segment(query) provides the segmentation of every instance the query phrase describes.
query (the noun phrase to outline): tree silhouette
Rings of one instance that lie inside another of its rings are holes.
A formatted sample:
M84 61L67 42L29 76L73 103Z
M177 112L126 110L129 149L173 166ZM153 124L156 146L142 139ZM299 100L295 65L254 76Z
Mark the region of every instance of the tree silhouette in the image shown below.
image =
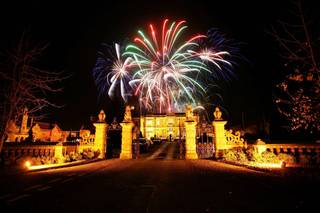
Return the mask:
M274 94L274 101L280 114L289 122L290 130L294 131L307 132L315 135L320 129L320 56L320 38L319 31L315 32L317 28L314 24L316 20L306 20L306 13L303 9L301 1L293 3L295 10L294 15L290 19L293 23L279 21L277 25L273 26L270 33L279 45L280 49L279 53L284 63L284 78L276 84L276 88Z

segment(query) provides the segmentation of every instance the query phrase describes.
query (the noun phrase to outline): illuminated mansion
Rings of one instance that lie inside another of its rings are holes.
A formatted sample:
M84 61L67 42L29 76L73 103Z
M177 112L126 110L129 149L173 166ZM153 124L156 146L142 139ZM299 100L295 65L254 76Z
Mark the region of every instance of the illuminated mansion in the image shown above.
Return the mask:
M172 140L180 138L185 138L185 128L184 123L186 120L186 113L172 113L170 114L148 114L140 117L140 130L143 136L148 139L153 138L167 139ZM195 120L197 124L197 135L206 132L209 136L212 131L212 126L206 122L204 118L200 120L199 114L195 114Z

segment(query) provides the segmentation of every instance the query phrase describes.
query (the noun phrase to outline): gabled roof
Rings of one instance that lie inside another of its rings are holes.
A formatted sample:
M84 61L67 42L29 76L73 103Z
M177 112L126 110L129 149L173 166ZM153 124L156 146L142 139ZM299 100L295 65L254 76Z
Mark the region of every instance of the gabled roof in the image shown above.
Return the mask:
M54 126L55 125L48 122L36 122L36 124L38 124L41 129L52 129Z

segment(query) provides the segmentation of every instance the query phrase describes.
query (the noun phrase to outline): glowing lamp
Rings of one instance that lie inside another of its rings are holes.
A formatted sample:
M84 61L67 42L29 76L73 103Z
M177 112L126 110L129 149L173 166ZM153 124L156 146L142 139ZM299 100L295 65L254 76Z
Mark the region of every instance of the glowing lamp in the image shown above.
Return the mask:
M29 168L31 166L31 162L30 161L26 161L25 163L25 167Z

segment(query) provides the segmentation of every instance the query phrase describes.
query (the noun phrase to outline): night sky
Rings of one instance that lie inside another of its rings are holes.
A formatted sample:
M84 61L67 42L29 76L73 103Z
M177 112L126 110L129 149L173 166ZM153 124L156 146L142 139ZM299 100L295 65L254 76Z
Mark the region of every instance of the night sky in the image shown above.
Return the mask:
M104 42L109 44L127 39L131 39L135 36L138 29L144 28L151 23L160 24L165 17L172 20L187 19L188 33L205 33L209 28L214 27L218 28L232 38L244 43L241 48L241 54L250 61L241 63L234 69L237 77L224 86L221 93L224 99L225 106L229 113L228 117L232 124L239 124L241 120L241 112L244 112L246 122L256 122L264 116L269 117L273 114L271 97L272 93L272 83L280 76L281 68L275 42L266 34L266 30L279 19L286 18L290 15L288 11L289 5L287 1L235 1L208 1L197 0L192 3L180 1L103 1L99 3L94 1L66 3L68 1L30 1L3 3L0 8L1 38L0 42L1 52L14 46L24 30L27 32L30 38L41 41L46 41L50 43L42 62L47 69L58 70L63 70L67 73L71 73L72 77L64 82L64 92L50 97L53 101L66 106L61 109L52 110L48 119L56 122L65 129L74 128L79 128L81 124L88 122L91 115L96 115L101 108L105 109L108 121L122 113L117 104L111 104L110 100L98 100L98 93L91 74L100 44Z

